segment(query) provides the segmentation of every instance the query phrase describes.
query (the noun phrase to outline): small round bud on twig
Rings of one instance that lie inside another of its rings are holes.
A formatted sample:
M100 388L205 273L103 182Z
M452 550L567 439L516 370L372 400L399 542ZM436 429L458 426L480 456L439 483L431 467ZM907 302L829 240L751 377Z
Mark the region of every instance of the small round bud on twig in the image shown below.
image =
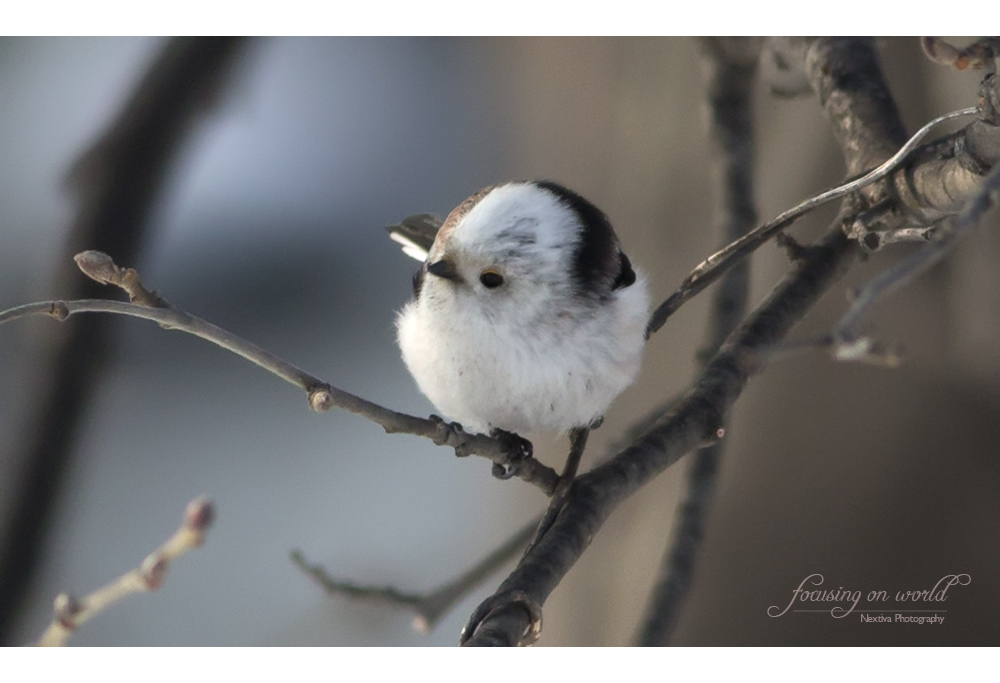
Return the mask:
M55 301L51 303L49 311L46 313L54 318L61 321L66 319L70 314L69 308L64 301Z
M210 501L203 497L190 501L185 510L184 519L184 524L189 530L201 533L207 530L214 521L215 514L214 507Z
M311 409L317 412L325 412L333 406L333 397L328 387L322 386L312 389L309 393L308 399Z
M111 257L101 251L89 250L78 254L73 258L81 271L90 278L103 284L113 283L119 275L119 270Z
M145 559L140 569L139 576L146 589L150 591L155 591L162 585L169 563L162 555L151 555Z
M82 606L77 599L66 593L61 593L55 598L53 608L56 621L65 628L72 630L76 628L75 617L82 611Z

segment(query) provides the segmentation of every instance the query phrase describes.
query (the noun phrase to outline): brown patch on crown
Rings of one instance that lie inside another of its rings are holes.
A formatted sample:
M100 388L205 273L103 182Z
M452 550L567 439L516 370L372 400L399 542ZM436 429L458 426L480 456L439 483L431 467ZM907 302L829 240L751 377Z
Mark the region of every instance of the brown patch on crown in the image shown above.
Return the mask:
M498 186L493 185L482 189L465 200L453 210L447 217L438 232L435 239L435 245L443 245L459 222L488 194Z

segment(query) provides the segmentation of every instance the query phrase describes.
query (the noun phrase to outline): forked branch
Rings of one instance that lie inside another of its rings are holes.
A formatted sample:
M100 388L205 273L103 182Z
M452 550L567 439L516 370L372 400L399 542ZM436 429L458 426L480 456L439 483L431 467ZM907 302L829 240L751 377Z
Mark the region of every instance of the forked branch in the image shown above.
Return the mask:
M933 127L947 120L975 114L978 110L973 107L948 113L934 119L925 125L890 158L882 164L859 178L832 188L810 198L782 213L774 219L759 226L707 258L692 271L676 291L667 298L653 313L647 326L646 334L647 338L660 329L669 317L685 303L714 282L737 263L741 262L761 246L804 215L825 204L858 191L887 177L901 166Z
M372 586L332 577L324 567L309 563L298 550L291 554L292 561L304 572L320 584L328 594L380 602L414 611L413 628L420 633L428 633L436 626L437 622L479 585L522 551L535 533L541 521L540 516L526 524L506 541L465 571L436 588L425 593L406 592L391 586Z

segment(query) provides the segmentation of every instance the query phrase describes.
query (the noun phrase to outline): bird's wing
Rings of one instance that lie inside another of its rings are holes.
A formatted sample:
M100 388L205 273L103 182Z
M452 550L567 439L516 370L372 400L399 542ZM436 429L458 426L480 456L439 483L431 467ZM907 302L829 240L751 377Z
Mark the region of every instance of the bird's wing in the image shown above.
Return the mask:
M443 223L442 218L429 214L419 214L405 218L399 225L387 226L391 239L402 246L404 253L421 262L425 261L430 249L439 230Z

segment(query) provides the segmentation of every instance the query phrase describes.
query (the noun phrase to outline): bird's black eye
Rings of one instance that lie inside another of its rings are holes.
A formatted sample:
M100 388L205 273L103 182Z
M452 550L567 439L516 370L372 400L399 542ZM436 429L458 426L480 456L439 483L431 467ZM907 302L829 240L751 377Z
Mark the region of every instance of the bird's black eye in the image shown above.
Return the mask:
M502 285L505 279L494 269L487 269L482 272L479 279L483 286L489 289L494 289Z

